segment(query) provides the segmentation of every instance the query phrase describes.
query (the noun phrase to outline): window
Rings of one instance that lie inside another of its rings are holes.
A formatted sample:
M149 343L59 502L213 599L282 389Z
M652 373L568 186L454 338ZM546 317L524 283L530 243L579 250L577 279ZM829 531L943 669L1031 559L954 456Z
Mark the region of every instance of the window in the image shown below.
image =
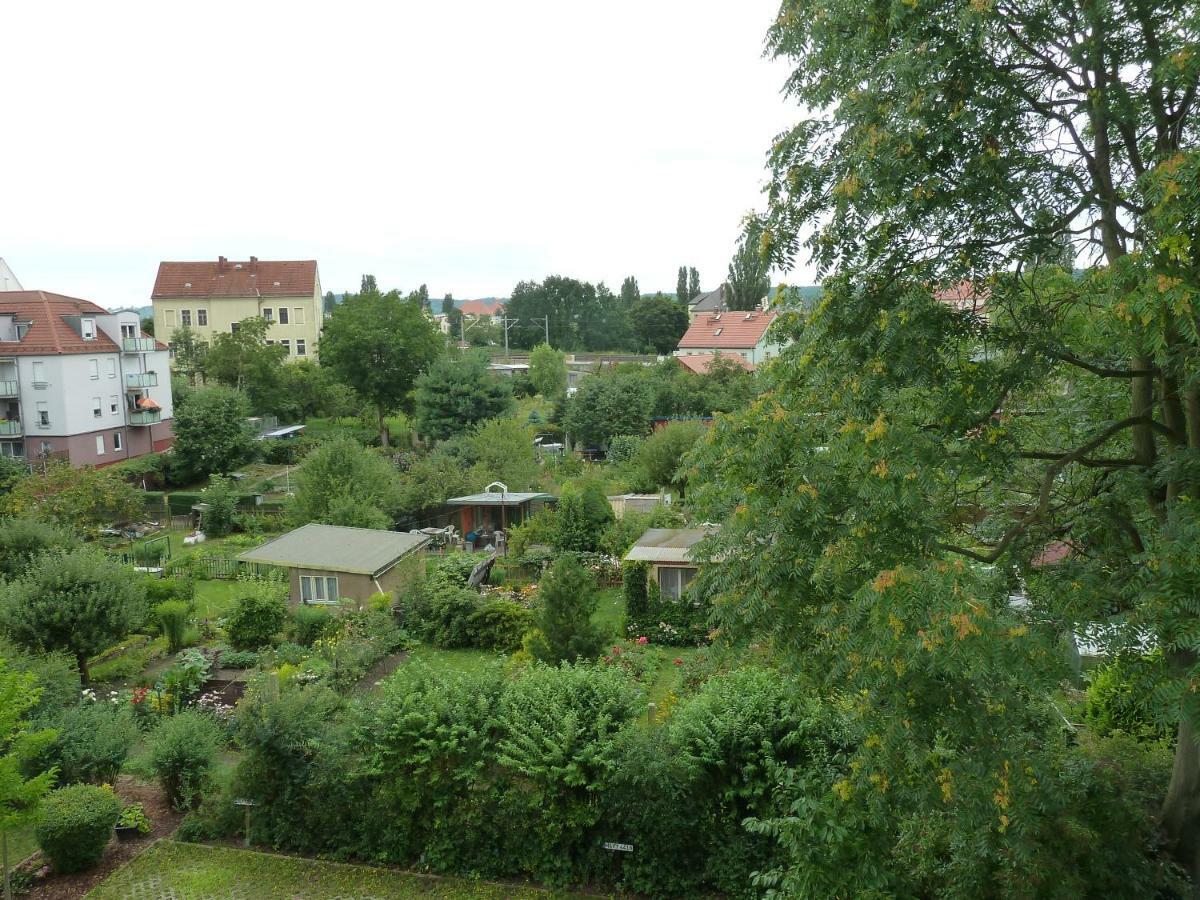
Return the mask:
M117 361L114 357L107 360L107 374L109 378L116 378L117 374Z
M293 320L294 324L301 325L305 324L304 309L302 308L295 308Z
M45 366L44 362L36 361L32 363L32 380L35 385L46 385L45 370Z
M92 380L99 380L99 360L94 358L88 360L89 374Z
M207 327L208 323L208 315L206 309L198 309L196 313L197 326Z
M192 323L191 314L191 309L182 309L180 312L180 321L182 327L190 327Z
M267 339L265 343L266 343L267 346L274 346L276 342L275 340L271 339Z
M165 318L165 322L168 328L174 328L176 325L176 311L173 309L165 309L164 312Z
M43 401L36 402L37 423L39 427L49 427L50 421L47 402Z
M302 602L306 604L337 603L339 598L338 591L338 581L336 577L318 576L300 576Z
M273 308L264 308L262 311L262 315L265 320L269 323L273 323L274 319Z
M96 436L95 440L96 442L96 451L97 455L105 455L105 444L104 437L102 434Z
M235 322L230 324L231 334L235 334L239 332L240 324L241 323Z
M130 323L124 323L120 325L120 332L123 339L129 339L138 337L138 327Z
M117 395L110 395L109 402L110 414L117 414L119 410L118 397Z
M695 577L697 572L696 568L660 567L658 571L659 577L659 586L663 597L678 601Z
M296 356L306 356L306 345L304 339L297 339L296 344Z
M93 403L92 408L94 417L98 418L102 417L103 413L101 398L98 396L93 397Z
M113 438L113 447L114 451L121 451L123 448L122 436L120 432L114 432L112 436Z
M279 324L284 325L289 324L289 310L285 307L281 307L278 309L279 317Z
M290 344L290 340L284 339L279 342L289 356L291 353Z
M81 332L84 340L94 340L96 336L96 324L94 319L90 318L83 318L81 321Z
M40 441L40 455L44 457L49 456L49 454L53 452L53 446L51 442L47 441Z

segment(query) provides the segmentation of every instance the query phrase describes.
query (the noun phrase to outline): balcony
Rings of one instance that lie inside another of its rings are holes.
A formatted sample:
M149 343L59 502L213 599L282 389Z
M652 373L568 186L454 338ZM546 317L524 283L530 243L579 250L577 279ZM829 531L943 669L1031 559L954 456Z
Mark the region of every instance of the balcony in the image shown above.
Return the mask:
M152 338L123 338L122 343L122 350L126 353L137 353L155 351L155 340Z
M125 377L126 385L126 390L136 390L158 386L158 381L157 374L153 372L148 373L127 373Z
M18 396L18 382L15 380L0 380L0 397L14 397Z
M22 423L18 420L0 420L0 437L5 437L20 436L23 434Z
M161 422L161 410L156 409L154 410L138 410L130 411L129 416L129 424L132 426L149 426Z

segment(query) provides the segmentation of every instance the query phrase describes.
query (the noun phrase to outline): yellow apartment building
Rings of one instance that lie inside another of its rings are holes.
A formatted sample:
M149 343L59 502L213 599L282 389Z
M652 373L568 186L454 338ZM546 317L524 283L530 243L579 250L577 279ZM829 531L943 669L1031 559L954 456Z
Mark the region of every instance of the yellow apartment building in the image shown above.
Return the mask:
M214 261L160 262L151 299L156 337L170 343L172 332L181 327L189 327L204 341L210 344L216 335L235 331L242 319L261 316L271 323L267 335L268 343L279 344L287 349L289 359L316 359L323 323L323 300L316 260L269 261L251 257L246 261L232 261L223 256Z

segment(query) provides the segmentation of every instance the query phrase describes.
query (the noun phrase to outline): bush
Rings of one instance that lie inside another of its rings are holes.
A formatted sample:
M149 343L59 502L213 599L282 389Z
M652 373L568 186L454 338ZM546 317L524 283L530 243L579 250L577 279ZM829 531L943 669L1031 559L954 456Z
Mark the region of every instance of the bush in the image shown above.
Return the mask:
M269 645L283 627L287 618L286 587L274 582L255 579L241 579L240 584L240 594L225 626L230 642L236 650L253 650Z
M598 656L606 637L591 620L598 603L595 581L581 564L571 558L562 558L555 563L540 585L537 629L529 634L526 641L526 649L536 658L553 666L564 661L591 660Z
M222 668L241 669L252 668L258 664L259 653L255 651L228 650L220 653L219 663Z
M202 493L202 501L205 506L201 514L201 529L206 535L217 537L228 535L233 529L235 515L238 503L238 497L231 479L216 474Z
M147 602L152 606L168 601L179 601L185 603L190 609L194 603L195 585L193 578L176 576L164 578L148 575L145 581L145 587Z
M189 613L187 604L176 600L170 600L158 604L154 609L156 619L163 634L167 641L169 653L176 653L183 648Z
M100 860L121 810L120 802L110 788L85 785L75 785L51 792L43 802L41 818L36 829L37 841L53 870L60 873L72 873L88 869Z
M97 783L111 783L116 777L140 735L132 712L127 705L108 702L85 702L67 710L54 724L58 736L47 750L47 758L38 761L42 770L50 765L58 765L60 783L68 784L80 782Z
M163 720L151 737L150 746L151 765L172 805L179 810L190 807L201 793L223 741L222 727L211 715L195 710L185 710L174 716Z
M1156 713L1153 701L1163 677L1161 671L1161 652L1147 656L1130 656L1117 659L1089 672L1083 718L1085 722L1097 735L1106 736L1115 731L1120 731L1138 738L1156 740L1169 737L1173 730L1163 722L1167 718Z
M0 638L0 656L7 661L11 670L21 673L33 673L41 692L38 702L29 712L30 721L40 723L53 719L79 701L81 684L76 662L68 655L59 651L29 653Z
M622 569L623 591L626 604L626 611L627 619L640 621L645 617L648 611L647 585L648 571L648 564L643 562L625 563Z
M480 648L512 652L520 648L522 639L533 623L533 616L530 610L511 600L495 600L484 603L468 617L467 627L472 645Z
M311 647L316 640L324 636L330 629L333 623L333 618L327 610L320 607L301 605L292 611L289 633L291 638L299 645Z

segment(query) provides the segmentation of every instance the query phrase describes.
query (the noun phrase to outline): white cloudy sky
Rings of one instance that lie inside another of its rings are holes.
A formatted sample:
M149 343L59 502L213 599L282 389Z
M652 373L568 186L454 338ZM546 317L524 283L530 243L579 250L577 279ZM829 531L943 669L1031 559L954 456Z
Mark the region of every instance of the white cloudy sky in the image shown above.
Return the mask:
M537 0L364 3L241 2L233 3L10 3L5 8L0 56L0 252L26 286L87 297L107 306L146 304L158 260L226 257L317 258L325 289L355 288L362 272L376 273L381 286L409 289L424 281L434 296L506 295L517 281L557 273L617 285L626 274L636 275L643 290L673 290L677 265L696 265L706 288L722 280L742 214L760 204L769 141L797 116L779 93L787 69L762 58L763 37L777 7L775 0Z

